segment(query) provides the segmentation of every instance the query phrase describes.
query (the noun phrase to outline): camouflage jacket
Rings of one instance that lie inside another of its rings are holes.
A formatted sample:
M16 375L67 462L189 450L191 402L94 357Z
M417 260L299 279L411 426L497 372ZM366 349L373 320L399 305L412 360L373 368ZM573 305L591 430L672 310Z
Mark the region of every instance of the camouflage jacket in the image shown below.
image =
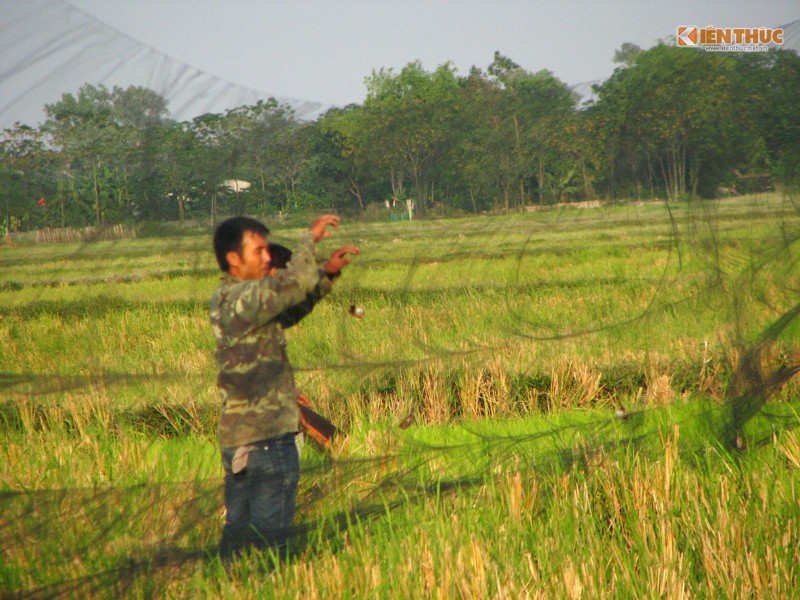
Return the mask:
M297 391L292 368L287 358L284 328L297 322L297 317L287 319L284 313L291 313L294 307L303 306L300 317L310 312L310 305L331 291L332 281L319 269L314 256L314 246L308 234L294 254L287 268L276 276L255 280L241 280L226 273L211 300L210 319L217 346L216 356L219 369L217 385L222 403L218 432L221 447L236 447L298 431Z

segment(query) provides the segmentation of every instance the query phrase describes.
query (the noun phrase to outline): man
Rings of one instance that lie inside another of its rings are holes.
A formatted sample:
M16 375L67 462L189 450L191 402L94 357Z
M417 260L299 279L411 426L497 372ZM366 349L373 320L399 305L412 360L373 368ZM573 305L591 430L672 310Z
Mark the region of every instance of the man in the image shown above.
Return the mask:
M222 283L211 298L210 319L217 346L218 377L217 384L223 404L218 430L225 475L226 520L219 548L220 554L227 557L248 545L281 548L285 545L294 512L300 462L293 437L298 429L297 391L291 366L288 361L283 327L278 316L301 303L314 291L321 297L330 292L333 282L359 249L354 246L344 246L334 251L322 270L318 268L314 253L315 245L340 224L336 215L324 215L313 222L294 254L288 266L274 277L268 277L270 258L266 225L247 217L235 217L224 222L215 231L213 243L216 257L223 272Z

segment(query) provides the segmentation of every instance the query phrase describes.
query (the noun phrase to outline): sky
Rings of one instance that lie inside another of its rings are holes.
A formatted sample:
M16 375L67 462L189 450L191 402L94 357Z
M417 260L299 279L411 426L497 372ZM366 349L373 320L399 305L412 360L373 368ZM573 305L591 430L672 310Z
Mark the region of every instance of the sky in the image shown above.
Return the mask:
M464 76L472 65L486 71L497 50L531 72L547 69L564 82L573 85L606 79L614 72L613 54L626 41L645 49L674 34L678 25L733 27L774 27L800 19L800 3L784 0L721 0L624 1L452 0L120 0L66 0L70 4L163 54L237 84L276 95L340 106L363 102L366 97L365 79L374 71L388 67L397 72L410 62L419 60L429 72L449 60Z

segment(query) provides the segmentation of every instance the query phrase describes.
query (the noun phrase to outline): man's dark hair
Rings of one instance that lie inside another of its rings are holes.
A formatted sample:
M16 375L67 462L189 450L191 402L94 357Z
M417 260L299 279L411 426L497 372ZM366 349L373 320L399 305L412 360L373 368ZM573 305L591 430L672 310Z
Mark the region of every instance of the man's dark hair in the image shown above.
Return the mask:
M271 243L268 246L271 258L270 263L270 268L286 269L292 256L292 251L288 248L279 244Z
M230 266L227 260L227 254L231 251L242 252L242 243L245 231L250 231L262 235L266 237L269 232L268 228L258 220L244 216L236 216L228 219L219 225L215 231L213 238L213 245L215 254L219 265L222 271L227 272L229 271Z

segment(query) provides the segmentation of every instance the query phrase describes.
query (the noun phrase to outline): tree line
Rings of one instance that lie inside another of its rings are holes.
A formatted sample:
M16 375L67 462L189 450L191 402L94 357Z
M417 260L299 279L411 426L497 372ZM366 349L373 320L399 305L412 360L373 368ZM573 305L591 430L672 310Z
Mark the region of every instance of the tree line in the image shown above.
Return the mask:
M448 63L428 72L416 61L397 72L382 68L367 78L365 102L330 110L311 123L298 121L290 108L273 99L184 122L169 120L166 100L151 90L87 85L44 107L46 118L37 128L19 123L4 131L0 148L0 225L7 230L212 218L229 214L289 215L322 210L371 214L391 210L428 215L520 210L528 206L596 199L707 198L729 193L752 192L797 181L800 152L800 55L779 49L749 53L714 53L662 44L644 51L626 43L616 52L614 75L595 87L592 100L585 102L548 70L531 73L498 52L486 72L474 67L463 77Z

